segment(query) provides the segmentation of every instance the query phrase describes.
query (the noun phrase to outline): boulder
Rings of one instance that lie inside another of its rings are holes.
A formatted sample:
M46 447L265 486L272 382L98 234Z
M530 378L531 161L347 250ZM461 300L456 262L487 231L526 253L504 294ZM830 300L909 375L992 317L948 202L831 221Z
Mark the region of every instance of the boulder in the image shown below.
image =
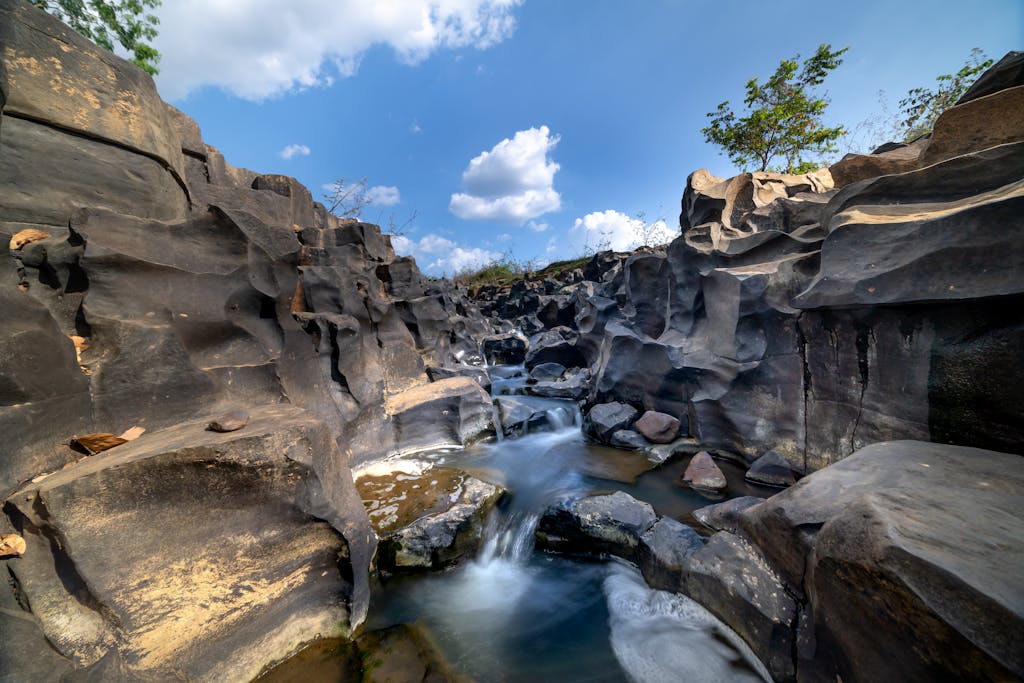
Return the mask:
M636 409L626 404L615 402L594 405L585 417L583 427L585 433L589 434L602 441L607 442L613 433L619 430L629 428L635 420L637 415Z
M311 638L345 635L365 617L368 600L368 567L374 548L371 532L342 455L325 427L306 412L291 406L271 406L252 410L249 425L231 433L206 431L207 418L152 433L85 459L27 485L9 497L6 509L28 544L24 557L8 566L47 639L75 667L119 667L118 677L143 678L249 679Z
M637 563L648 585L655 589L676 592L684 592L687 562L692 555L704 547L704 541L692 528L669 517L662 517L641 536L637 549Z
M387 398L385 405L386 413L394 430L395 443L385 449L382 455L409 452L450 445L464 445L494 433L493 411L490 397L475 380L461 375L417 386Z
M536 382L552 382L561 380L566 373L566 368L560 364L551 362L553 363L543 363L534 367L529 374L530 379Z
M491 365L517 365L523 363L527 352L527 342L522 337L510 334L485 337L481 343L481 351L487 363Z
M651 444L642 435L635 431L627 429L622 429L614 432L609 440L609 444L614 447L635 450L643 450Z
M727 486L727 481L721 469L716 465L710 454L706 451L701 451L692 457L683 475L683 481L689 483L693 488L716 492L724 491Z
M591 496L573 500L562 500L548 507L539 521L536 533L537 545L542 548L564 552L599 555L610 554L629 560L635 560L640 537L654 524L657 518L652 507L647 503L639 501L620 491L610 495Z
M727 532L720 532L713 535L704 546L685 559L685 592L737 632L767 667L776 681L794 681L796 672L793 656L797 607L780 580L760 555L740 538Z
M418 571L442 568L477 550L481 536L485 517L503 493L503 489L466 475L458 480L454 490L442 490L440 497L435 490L431 492L438 499L434 507L410 511L414 514L430 513L419 517L408 525L389 531L381 537L378 569L390 572ZM418 481L426 485L432 478L428 472L426 477L419 477ZM443 506L441 511L430 511L438 505ZM412 486L406 483L402 488L407 490Z
M590 371L584 367L567 373L567 378L555 381L539 381L526 387L526 391L530 394L542 397L580 400L586 397L589 393L591 385L591 378Z
M665 444L673 442L678 434L680 423L677 418L660 412L648 410L635 422L635 427L650 443Z
M790 486L796 482L788 462L775 451L768 451L753 462L745 475L746 479L756 483L782 487Z
M844 460L804 478L794 486L743 513L742 533L752 540L788 585L802 587L813 616L806 625L799 667L822 679L867 680L1007 680L1024 676L1024 547L1024 523L1018 513L1024 485L1019 456L966 447L914 441L898 441L868 445Z

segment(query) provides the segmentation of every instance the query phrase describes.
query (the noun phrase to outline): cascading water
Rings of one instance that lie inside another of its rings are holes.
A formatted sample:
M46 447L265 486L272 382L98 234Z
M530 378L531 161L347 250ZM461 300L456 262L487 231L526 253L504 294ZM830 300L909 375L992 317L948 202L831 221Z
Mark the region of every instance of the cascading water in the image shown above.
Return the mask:
M531 421L522 436L431 456L437 464L456 467L503 486L508 493L488 519L477 556L449 571L422 576L394 578L378 591L366 628L381 628L398 623L418 622L428 627L455 668L480 681L619 681L656 682L681 680L722 681L771 680L740 639L690 599L649 589L635 568L619 562L587 561L534 552L534 533L541 513L560 496L586 494L598 489L627 488L641 470L615 475L611 466L594 467L593 459L622 457L622 452L587 445L580 432L581 416L575 402L522 396L525 374L518 368L492 369L493 394L527 402L544 418Z

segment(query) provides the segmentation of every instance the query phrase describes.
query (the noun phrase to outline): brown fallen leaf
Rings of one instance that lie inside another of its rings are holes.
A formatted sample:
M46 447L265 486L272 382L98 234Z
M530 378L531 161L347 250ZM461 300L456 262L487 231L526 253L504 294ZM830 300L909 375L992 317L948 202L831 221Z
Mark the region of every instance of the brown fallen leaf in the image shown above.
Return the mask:
M19 250L29 243L42 240L51 236L50 233L36 229L25 229L15 234L10 240L9 245L9 250Z
M71 440L69 445L73 448L88 455L92 455L109 449L127 442L128 440L108 433L94 433L86 435L75 437Z
M27 546L25 541L19 534L0 534L0 557L11 556L21 556L25 553Z
M131 441L136 439L143 434L146 430L145 428L137 426L133 426L121 434L119 438L123 439L126 441Z

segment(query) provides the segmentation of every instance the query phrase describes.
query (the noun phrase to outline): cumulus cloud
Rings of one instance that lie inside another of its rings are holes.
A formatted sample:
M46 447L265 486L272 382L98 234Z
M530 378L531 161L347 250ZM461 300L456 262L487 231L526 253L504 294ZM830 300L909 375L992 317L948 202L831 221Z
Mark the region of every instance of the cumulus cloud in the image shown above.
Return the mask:
M678 231L671 230L663 219L650 224L617 211L609 210L593 212L575 220L574 225L570 230L570 239L582 250L601 250L608 249L623 251L634 249L642 245L654 245L666 243L678 236Z
M394 186L387 186L377 185L369 188L366 192L367 197L373 205L382 206L391 206L401 203L400 194L398 188Z
M514 8L523 0L294 0L284 3L274 0L174 0L159 7L160 31L153 44L162 54L157 84L165 99L176 100L203 86L219 87L245 99L260 100L297 88L331 85L333 78L350 76L358 70L360 58L372 45L389 45L403 63L416 64L438 49L467 47L486 48L508 38L515 28Z
M560 167L548 156L560 139L546 126L519 131L511 139L505 138L489 151L485 151L470 161L462 177L465 192L451 195L450 211L458 217L468 220L486 220L521 223L561 207L561 196L553 187L554 176Z
M406 256L413 256L423 271L433 275L452 275L471 270L478 269L501 258L501 253L475 247L464 247L442 236L435 234L428 234L415 241L405 236L392 236L391 241L396 254Z
M291 144L281 150L280 155L284 160L289 160L297 155L304 156L308 156L311 151L308 146L300 144Z

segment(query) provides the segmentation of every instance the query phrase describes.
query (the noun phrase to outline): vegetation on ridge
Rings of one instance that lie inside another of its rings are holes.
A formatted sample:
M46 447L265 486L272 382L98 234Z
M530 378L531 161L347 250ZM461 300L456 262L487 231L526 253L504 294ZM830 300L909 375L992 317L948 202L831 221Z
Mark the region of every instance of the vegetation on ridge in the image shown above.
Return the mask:
M130 53L132 62L151 75L157 74L160 55L148 42L156 37L159 19L149 11L158 8L162 0L31 0L34 5L53 15L87 38L111 52L115 52L115 42Z
M712 123L701 131L707 141L722 147L732 162L741 168L755 163L758 171L766 171L775 159L781 159L779 170L789 173L803 173L821 165L805 156L809 154L820 156L837 151L834 142L844 134L844 127L825 127L822 118L829 101L826 95L815 97L811 91L823 82L829 73L842 63L841 57L849 48L833 51L829 44L821 44L813 56L805 61L801 69L798 64L799 55L789 60L782 60L775 72L763 85L755 77L746 82L744 103L748 110L746 116L739 116L731 107L729 101L721 102L716 110L707 114Z

